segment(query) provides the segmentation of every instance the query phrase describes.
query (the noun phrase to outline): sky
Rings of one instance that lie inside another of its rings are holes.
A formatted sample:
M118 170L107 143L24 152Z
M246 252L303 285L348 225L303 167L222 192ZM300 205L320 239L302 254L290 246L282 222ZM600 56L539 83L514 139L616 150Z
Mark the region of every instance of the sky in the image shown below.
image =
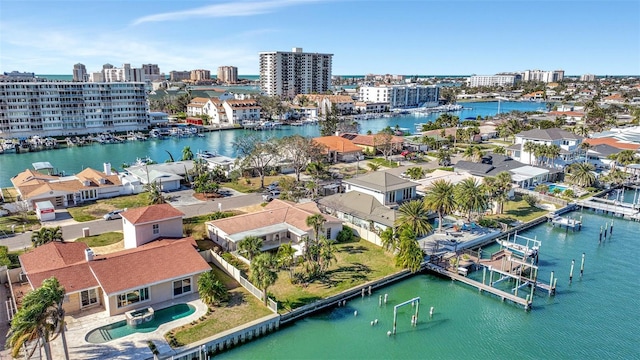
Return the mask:
M74 63L84 63L89 72L99 71L105 62L120 67L124 62L140 68L143 63L156 63L166 75L172 70L208 69L214 74L219 65L237 66L239 75L259 74L259 51L291 51L291 47L302 47L305 52L333 53L333 75L387 74L422 75L483 75L531 69L553 70L564 69L566 74L640 75L640 1L606 0L602 1L546 0L471 1L389 0L220 0L216 1L178 0L1 0L0 5L0 71L25 71L40 74L71 74Z

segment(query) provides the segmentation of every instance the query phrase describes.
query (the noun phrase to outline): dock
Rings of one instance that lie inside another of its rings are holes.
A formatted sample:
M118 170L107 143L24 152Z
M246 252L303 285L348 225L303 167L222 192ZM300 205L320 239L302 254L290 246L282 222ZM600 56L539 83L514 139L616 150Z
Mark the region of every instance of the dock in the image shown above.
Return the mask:
M476 288L481 292L483 291L499 297L503 301L508 300L518 305L523 306L525 310L530 310L532 305L532 299L525 299L504 291L497 289L493 287L471 279L466 277L449 271L433 263L427 263L425 266L426 269L452 279L453 280L461 282Z
M581 230L582 224L582 215L579 220L577 220L572 218L549 214L548 218L554 228L557 224L560 228L564 227L566 230L571 229L574 231Z
M587 208L606 213L617 215L636 220L640 218L640 212L637 206L633 204L610 200L598 198L590 198L590 199L579 201L577 204L583 208Z

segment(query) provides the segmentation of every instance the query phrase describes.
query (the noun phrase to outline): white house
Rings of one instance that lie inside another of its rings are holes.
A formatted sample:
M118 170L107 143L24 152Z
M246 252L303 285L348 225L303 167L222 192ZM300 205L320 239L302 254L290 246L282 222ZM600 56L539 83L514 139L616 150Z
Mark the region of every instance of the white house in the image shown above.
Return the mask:
M360 177L343 180L343 184L346 192L356 191L373 196L380 203L388 207L394 207L403 201L410 200L416 197L416 190L417 184L411 181L403 179L399 177L383 171L377 171Z
M304 239L308 237L313 239L315 235L312 227L306 225L306 219L310 216L321 213L316 204L312 202L301 204L296 204L275 199L268 204L262 211L235 216L207 222L206 225L209 236L213 241L229 251L234 251L238 249L238 242L249 236L256 236L263 239L262 252L279 247L283 243L291 243L293 247L300 251L304 246ZM338 233L342 228L342 221L332 216L323 214L326 221L323 225L321 234L330 239L336 239Z
M535 155L526 151L524 146L528 142L532 142L536 144L541 144L549 146L554 144L559 146L561 150L559 158L553 159L553 167L561 168L572 163L580 157L581 151L580 146L584 138L571 132L556 128L548 129L534 129L516 134L514 145L508 147L507 152L512 158L526 164L532 163L535 159Z
M260 120L261 112L261 108L255 100L237 100L226 100L222 103L228 122L232 124L240 124L244 121L256 121Z
M168 204L159 204L145 207L131 209L121 213L123 226L124 242L125 249L135 248L159 238L181 238L183 234L182 220L185 214Z

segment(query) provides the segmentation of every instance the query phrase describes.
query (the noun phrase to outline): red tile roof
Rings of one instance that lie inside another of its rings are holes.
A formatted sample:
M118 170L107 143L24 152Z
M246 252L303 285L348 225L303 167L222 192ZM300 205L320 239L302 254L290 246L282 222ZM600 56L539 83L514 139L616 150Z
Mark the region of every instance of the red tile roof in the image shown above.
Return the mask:
M158 204L145 207L131 209L121 213L121 216L133 224L139 224L162 220L179 217L184 217L186 215L169 204Z
M128 251L109 254L103 257L98 257L89 263L104 292L109 295L154 284L181 277L204 272L210 270L210 266L198 253L194 248L192 238L177 240L159 240Z
M623 150L636 150L640 148L640 144L621 142L615 138L607 137L600 138L589 138L584 140L584 142L588 143L593 146L604 144Z
M342 137L333 135L335 136L326 136L314 138L313 141L317 143L325 146L331 151L337 151L338 153L342 153L361 152L363 148L361 148L356 145L351 141Z

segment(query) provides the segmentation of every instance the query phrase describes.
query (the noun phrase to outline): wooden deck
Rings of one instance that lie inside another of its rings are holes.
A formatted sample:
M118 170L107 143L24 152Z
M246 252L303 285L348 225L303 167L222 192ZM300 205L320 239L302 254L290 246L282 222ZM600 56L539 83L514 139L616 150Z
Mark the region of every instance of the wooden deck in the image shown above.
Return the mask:
M532 302L509 293L471 279L449 271L437 265L428 262L424 267L429 270L450 278L453 280L459 281L476 288L482 292L483 291L490 293L499 297L503 300L508 300L514 303L522 306L527 310L531 309Z
M604 199L597 199L593 198L587 200L579 201L578 205L583 207L606 212L623 215L623 216L631 218L638 217L639 213L638 209L631 204L627 203L623 203L615 201Z

